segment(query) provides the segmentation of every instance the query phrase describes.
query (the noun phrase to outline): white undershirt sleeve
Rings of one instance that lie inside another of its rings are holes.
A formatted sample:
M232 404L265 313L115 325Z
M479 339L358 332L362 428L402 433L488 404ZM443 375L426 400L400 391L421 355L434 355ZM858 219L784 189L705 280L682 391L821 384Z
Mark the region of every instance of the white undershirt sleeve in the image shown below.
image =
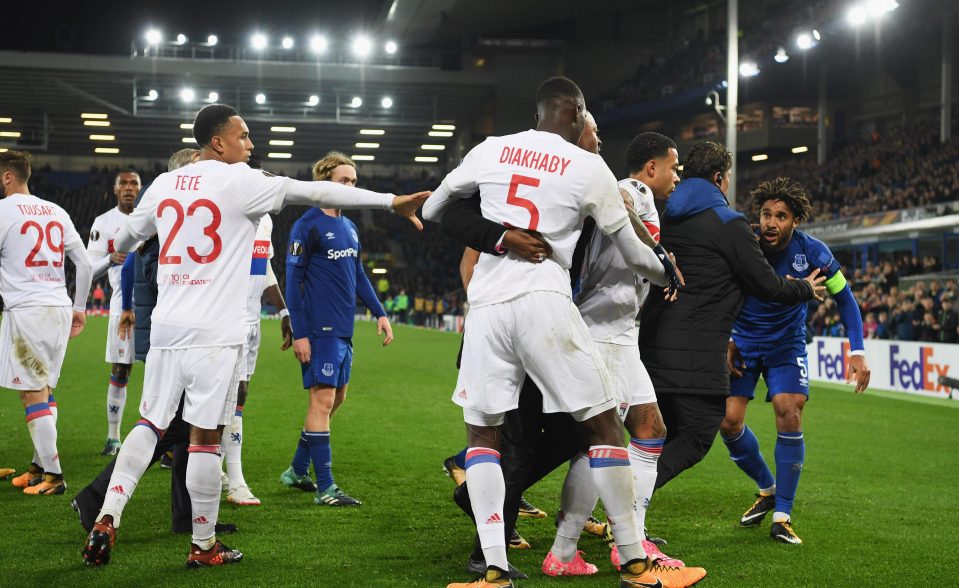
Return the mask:
M393 194L380 193L328 181L307 182L287 178L286 190L279 194L272 212L276 213L286 205L304 205L321 208L332 208L349 210L372 209L392 211Z

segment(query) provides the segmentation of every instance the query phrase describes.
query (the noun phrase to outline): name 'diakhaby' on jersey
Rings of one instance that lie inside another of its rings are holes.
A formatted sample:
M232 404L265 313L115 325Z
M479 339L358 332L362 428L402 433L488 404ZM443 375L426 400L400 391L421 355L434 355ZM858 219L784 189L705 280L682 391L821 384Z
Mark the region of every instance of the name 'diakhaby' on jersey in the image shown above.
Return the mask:
M520 148L504 146L498 162L543 171L550 173L559 173L562 177L572 160L547 153Z

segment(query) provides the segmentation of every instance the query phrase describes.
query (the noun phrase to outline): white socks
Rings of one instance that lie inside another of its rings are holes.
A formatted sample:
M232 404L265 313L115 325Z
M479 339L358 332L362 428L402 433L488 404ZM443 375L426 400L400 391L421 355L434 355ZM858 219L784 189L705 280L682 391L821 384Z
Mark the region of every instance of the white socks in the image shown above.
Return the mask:
M587 454L581 453L571 458L569 469L563 485L561 497L561 507L556 534L551 550L554 556L562 562L569 562L575 557L577 545L585 523L595 507L599 495L594 482Z
M28 428L35 449L34 462L43 468L45 473L56 474L62 474L56 445L57 441L57 432L54 417L48 402L41 402L26 407L25 411Z
M150 426L139 422L126 437L117 456L116 465L110 480L104 502L97 520L106 515L113 516L113 527L119 527L121 515L127 503L131 497L141 477L148 467L158 441L158 433Z
M217 520L220 500L221 487L219 445L200 446L191 444L188 448L189 455L186 476L186 486L191 499L193 517L192 522L193 531L192 542L201 549L208 550L215 544L215 525Z
M120 427L123 413L126 401L126 393L127 379L111 376L110 380L110 384L108 388L107 405L108 438L120 440Z
M636 500L635 509L637 526L641 533L645 529L646 513L654 491L657 477L657 465L665 440L664 438L652 439L642 439L632 438L628 447L629 459L634 479L635 496Z
M504 532L503 508L505 497L505 484L500 463L500 453L492 449L479 447L467 449L466 458L466 476L469 489L469 495L477 529L487 566L495 566L504 571L508 571L506 552L506 542Z
M233 423L224 429L222 450L223 450L226 467L226 471L229 479L229 490L231 491L237 488L247 486L243 475L241 458L243 437L242 417L239 409L234 417Z
M634 482L627 451L624 447L604 445L595 445L590 447L589 458L591 472L600 497L605 507L612 532L620 553L620 561L625 564L635 559L644 559L646 555L641 544L642 535L636 524Z

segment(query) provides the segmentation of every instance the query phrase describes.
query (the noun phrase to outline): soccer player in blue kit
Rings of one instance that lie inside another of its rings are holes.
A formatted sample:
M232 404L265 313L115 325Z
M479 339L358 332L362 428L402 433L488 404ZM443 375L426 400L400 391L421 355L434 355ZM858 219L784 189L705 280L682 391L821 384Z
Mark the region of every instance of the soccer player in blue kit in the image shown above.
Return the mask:
M362 266L356 225L334 209L310 209L294 225L289 240L286 293L294 337L294 352L301 365L304 388L309 390L309 405L304 427L291 467L279 477L285 485L306 490L315 488L308 473L311 458L316 476L316 504L334 506L354 506L362 503L343 492L334 482L331 465L330 423L333 414L345 399L352 361L352 338L357 294L377 319L377 334L385 334L383 345L389 345L394 340L390 323ZM355 186L357 178L353 161L341 153L331 152L313 166L314 180L326 180Z
M720 431L732 459L759 487L757 498L740 520L741 527L757 527L769 511L773 511L772 538L783 543L800 544L801 540L792 529L791 513L805 456L801 417L809 392L806 341L806 303L791 306L762 300L749 294L734 325L727 356L731 379L725 414ZM869 384L870 374L864 355L862 318L855 298L833 255L825 244L797 229L798 225L808 218L811 208L807 194L799 184L786 177L760 183L752 193L754 211L759 217L759 239L764 255L779 275L802 279L818 267L827 278L825 285L835 300L851 347L848 378L856 380L856 393L863 393ZM747 404L752 399L760 374L768 386L767 401L772 401L778 434L775 449L776 474L774 478L760 451L757 438L744 422Z

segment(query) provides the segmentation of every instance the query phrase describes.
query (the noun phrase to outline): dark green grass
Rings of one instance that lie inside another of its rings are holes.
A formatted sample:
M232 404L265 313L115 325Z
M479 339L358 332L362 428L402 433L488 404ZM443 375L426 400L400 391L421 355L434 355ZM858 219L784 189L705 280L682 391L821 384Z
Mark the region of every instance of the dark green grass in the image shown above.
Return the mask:
M277 322L265 321L263 347L245 411L244 473L263 506L241 509L222 503L221 520L237 523L241 532L223 539L245 552L246 561L223 569L190 571L183 568L190 539L169 532L169 473L156 467L147 472L126 512L111 564L103 569L86 569L79 558L84 535L68 501L109 459L98 456L106 435L104 409L108 367L102 360L106 319L90 319L86 332L71 344L57 396L60 407L59 450L70 488L64 497L28 497L6 482L0 483L0 585L41 582L59 585L194 585L439 586L468 579L462 570L471 545L471 526L449 499L453 485L441 472L441 460L462 447L464 435L460 412L450 401L458 336L398 327L395 345L382 350L369 323L358 325L351 391L333 426L334 468L338 484L365 503L355 510L313 506L311 495L282 487L277 476L289 464L307 404L293 356L280 353ZM807 459L794 514L795 528L806 543L798 547L777 544L768 539L768 526L747 530L736 528L739 515L751 503L754 487L728 459L724 445L717 443L705 460L655 495L648 522L652 532L670 539L666 552L709 570L703 586L805 586L956 585L959 561L954 544L959 520L959 403L921 403L883 395L854 396L844 387L817 385L805 412ZM585 536L580 546L601 571L595 578L550 579L538 571L551 542L562 472L557 472L526 495L551 515L548 519L520 521L520 531L533 545L533 551L510 551L511 561L532 576L523 586L617 586L603 543ZM29 437L15 392L0 393L0 464L23 470L31 455ZM775 431L770 406L756 401L748 418L771 464ZM143 371L139 363L130 384L123 432L135 421Z

